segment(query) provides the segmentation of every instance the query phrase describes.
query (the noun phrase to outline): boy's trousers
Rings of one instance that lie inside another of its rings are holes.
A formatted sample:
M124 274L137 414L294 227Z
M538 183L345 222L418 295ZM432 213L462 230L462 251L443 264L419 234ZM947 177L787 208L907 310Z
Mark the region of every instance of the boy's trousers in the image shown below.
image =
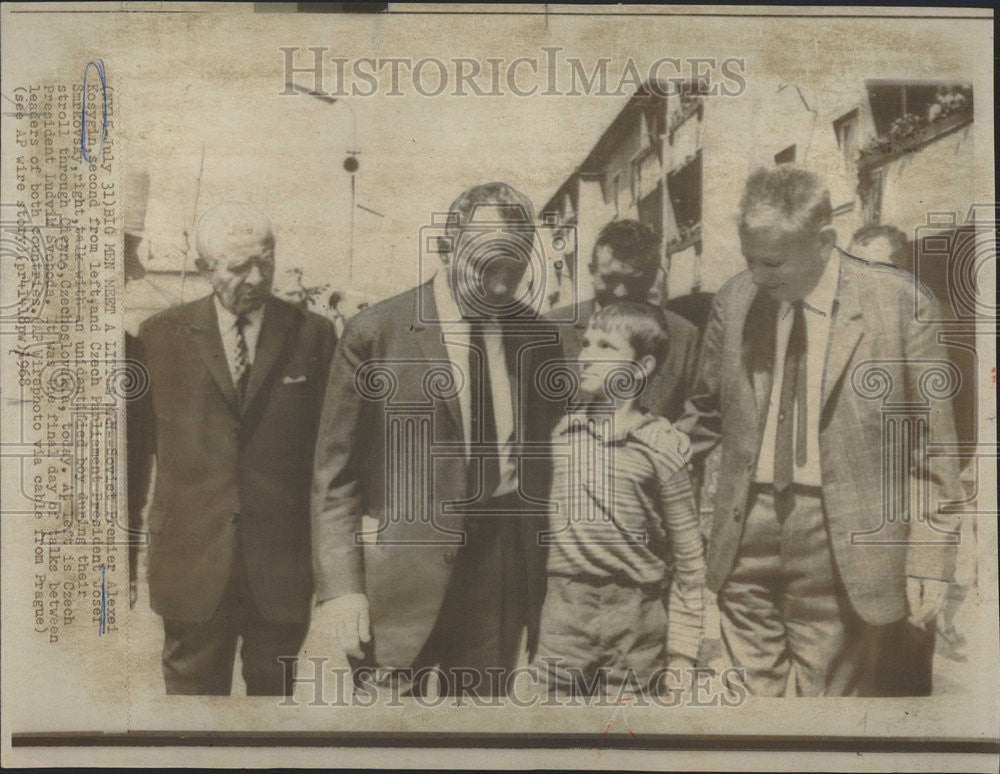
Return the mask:
M659 584L646 586L626 585L611 579L582 579L550 574L542 615L537 660L540 675L550 696L575 696L616 695L622 692L645 690L657 669L664 666L666 657L667 621L663 587Z

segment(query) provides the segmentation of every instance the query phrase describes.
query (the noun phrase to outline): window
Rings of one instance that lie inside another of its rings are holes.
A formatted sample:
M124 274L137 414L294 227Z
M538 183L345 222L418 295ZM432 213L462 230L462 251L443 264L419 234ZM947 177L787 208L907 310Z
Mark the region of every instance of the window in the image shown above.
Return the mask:
M639 145L641 150L651 147L655 138L653 136L650 129L649 121L645 112L641 112L640 115L639 138Z
M699 75L682 83L680 87L680 93L682 100L689 99L699 96L708 96L710 93L710 81L708 75Z
M774 160L777 165L793 163L796 161L796 145L793 144L775 155Z
M844 159L845 167L849 167L854 162L858 146L859 112L856 107L833 122L833 127L838 144Z
M956 112L967 113L970 120L972 112L972 87L966 84L935 82L899 82L869 81L867 85L870 108L876 132L879 136L888 137L892 134L893 125L904 119L908 115L912 116L911 123L926 124Z
M867 225L880 223L881 219L882 202L885 180L885 167L870 170L859 176L859 191L862 203L862 210L863 222Z
M647 196L656 188L662 177L662 167L659 155L654 148L650 147L638 154L631 162L631 184L632 202L634 203Z
M662 234L663 230L662 226L663 222L663 192L662 185L658 184L653 188L651 192L645 195L638 201L637 210L638 220L643 223L649 226L658 233Z
M677 244L685 242L693 237L700 225L702 216L702 158L699 152L691 162L668 174L668 182L667 191L677 230L672 242Z
M562 217L564 222L570 222L575 219L576 213L571 194L567 193L564 198L563 211Z

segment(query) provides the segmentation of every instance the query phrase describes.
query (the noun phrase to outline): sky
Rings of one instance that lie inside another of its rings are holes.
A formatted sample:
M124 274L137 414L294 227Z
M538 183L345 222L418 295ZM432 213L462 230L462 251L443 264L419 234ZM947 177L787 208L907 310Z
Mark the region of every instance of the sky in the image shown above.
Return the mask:
M252 4L176 4L172 13L80 14L51 32L36 24L16 52L37 69L30 52L44 49L49 70L67 83L80 76L87 60L102 57L117 98L114 122L119 158L129 172L146 171L151 177L145 227L159 265L174 267L184 258L185 234L200 212L226 197L253 202L272 217L277 238L278 286L290 284L287 269L302 268L306 282L345 289L350 274L354 291L380 298L415 284L427 271L421 264L421 234L464 188L498 179L519 188L541 207L582 160L626 101L627 96L512 96L422 96L404 76L401 96L389 96L385 70L377 96L348 96L331 105L305 95L279 96L285 81L283 46L299 48L304 65L306 47L323 46L324 58L341 57L350 65L363 57L476 60L528 58L544 66L546 48L557 48L564 87L569 58L580 58L589 73L601 58L609 59L609 80L614 84L630 59L641 76L660 58L740 58L751 83L765 80L807 82L817 89L866 78L959 73L971 80L979 76L978 46L962 44L973 22L840 20L669 15L651 6L623 16L543 15L543 6L520 6L528 15L402 14L363 16L253 13ZM341 167L348 150L358 151L359 168L352 233L349 174ZM746 121L734 120L726 132L744 136L762 123L749 96L744 99ZM526 63L518 72L523 83L542 83ZM293 79L309 87L312 77L299 73ZM327 89L334 68L325 69Z
M176 242L196 212L225 197L250 201L269 213L276 227L279 286L288 268L303 268L306 281L344 288L350 273L354 289L381 297L414 285L421 277L420 233L465 187L490 180L504 180L527 194L540 207L581 160L628 97L576 97L517 98L425 97L410 88L404 97L349 97L331 105L307 96L277 96L284 82L284 62L277 46L328 46L328 56L408 56L410 34L387 24L373 52L370 39L352 43L337 35L299 32L288 37L246 30L266 40L252 61L225 48L225 42L199 21L187 25L194 33L167 58L143 62L125 85L133 132L128 149L128 169L148 168L151 177L147 229L157 242ZM513 57L510 48L476 37L465 47L441 40L414 53L412 57ZM356 204L353 232L353 271L348 266L351 259L350 176L341 166L349 150L357 150ZM539 57L538 45L523 47L525 55ZM299 75L295 82L312 85L312 75ZM196 45L198 37L213 41L212 47Z

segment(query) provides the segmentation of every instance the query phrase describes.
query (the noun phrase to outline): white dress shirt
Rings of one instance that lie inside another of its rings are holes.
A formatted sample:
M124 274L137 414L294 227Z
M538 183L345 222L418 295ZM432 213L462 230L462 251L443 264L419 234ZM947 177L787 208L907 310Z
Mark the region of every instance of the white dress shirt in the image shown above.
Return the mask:
M805 297L803 307L806 326L807 356L806 362L808 403L807 408L807 458L804 466L794 465L794 483L810 486L822 486L819 454L819 423L823 377L834 303L839 282L840 254L833 248L823 273L814 289ZM794 317L790 302L781 302L778 309L774 371L767 418L762 439L755 480L760 483L773 483L773 474L779 407L786 351ZM797 427L793 426L793 438L797 436ZM797 425L797 410L792 421Z
M230 375L235 386L238 380L236 376L237 330L237 316L222 306L217 296L213 296L217 315L219 329ZM262 326L265 306L261 306L245 314L247 322L243 329L243 334L247 349L247 356L248 364L252 366L255 356L255 351Z
M484 327L484 338L500 457L500 480L494 496L517 492L517 466L513 454L514 428L513 394L503 346L501 328L495 320ZM444 342L452 368L461 387L458 393L467 458L471 441L471 387L468 372L470 361L470 325L464 320L450 290L446 271L438 271L432 282L433 296L438 315L443 324Z

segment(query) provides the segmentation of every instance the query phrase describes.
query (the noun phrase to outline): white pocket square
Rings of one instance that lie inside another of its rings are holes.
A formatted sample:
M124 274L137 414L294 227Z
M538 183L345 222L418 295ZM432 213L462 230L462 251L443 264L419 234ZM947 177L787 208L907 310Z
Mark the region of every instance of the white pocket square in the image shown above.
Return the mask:
M290 384L295 384L302 383L306 381L306 375L301 375L297 377L283 376L282 383L287 385Z

